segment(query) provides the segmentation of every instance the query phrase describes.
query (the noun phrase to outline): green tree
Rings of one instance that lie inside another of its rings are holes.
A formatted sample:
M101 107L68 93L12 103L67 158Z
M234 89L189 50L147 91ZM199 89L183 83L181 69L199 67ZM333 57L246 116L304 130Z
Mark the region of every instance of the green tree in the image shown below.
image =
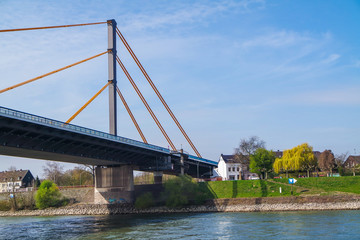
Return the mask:
M250 156L250 170L261 175L262 179L267 179L267 173L272 170L274 161L275 161L275 157L274 153L263 148L260 148L256 150L254 154Z
M180 207L189 204L190 201L194 201L194 203L199 204L204 201L205 195L200 189L198 185L190 176L186 175L181 175L181 176L167 180L164 184L164 195L166 202L166 206L171 207Z
M48 180L44 180L41 184L37 192L35 197L36 203L37 208L41 209L58 206L61 204L61 194L56 184Z
M33 186L37 188L40 187L41 183L39 178L37 175L35 181L35 186Z
M261 148L265 148L265 142L258 137L257 136L253 136L248 139L241 139L240 143L238 148L235 148L234 159L238 162L240 162L243 170L248 170L250 162L250 156L254 154L257 149ZM242 174L240 174L241 180L242 178Z

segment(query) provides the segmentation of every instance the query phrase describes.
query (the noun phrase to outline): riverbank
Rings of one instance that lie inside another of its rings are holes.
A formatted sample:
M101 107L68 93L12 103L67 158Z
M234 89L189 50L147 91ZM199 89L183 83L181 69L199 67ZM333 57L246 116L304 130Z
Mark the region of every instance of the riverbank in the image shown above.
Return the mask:
M315 211L332 210L360 210L360 195L335 195L333 196L318 196L296 197L278 197L256 198L241 198L208 200L204 205L194 206L189 206L182 208L178 208L174 209L165 207L156 207L140 210L135 208L130 204L114 204L108 205L86 204L76 204L60 208L52 208L41 210L24 210L13 212L8 211L0 212L0 217L13 216L52 216L75 215L105 215L128 214L150 214L173 213L188 213L211 212L263 212L286 211Z

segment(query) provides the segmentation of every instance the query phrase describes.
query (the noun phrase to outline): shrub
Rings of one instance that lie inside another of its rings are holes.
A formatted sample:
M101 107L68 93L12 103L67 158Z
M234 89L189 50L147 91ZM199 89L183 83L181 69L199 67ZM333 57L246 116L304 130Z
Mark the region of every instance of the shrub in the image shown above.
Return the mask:
M149 208L153 206L154 206L154 201L153 196L151 192L146 192L138 197L135 202L135 208L140 209L144 209Z
M171 207L180 207L186 205L190 203L200 204L204 202L205 198L205 194L200 190L199 186L189 175L183 175L178 177L171 179L165 182L164 186L165 188L164 195L166 202L166 206Z
M56 184L48 180L44 180L41 184L37 192L35 197L36 203L36 207L40 209L42 209L50 207L55 207L63 205L66 205L67 203L66 199L62 199L61 196L59 189Z
M9 211L11 209L10 202L5 200L1 201L0 202L0 211Z

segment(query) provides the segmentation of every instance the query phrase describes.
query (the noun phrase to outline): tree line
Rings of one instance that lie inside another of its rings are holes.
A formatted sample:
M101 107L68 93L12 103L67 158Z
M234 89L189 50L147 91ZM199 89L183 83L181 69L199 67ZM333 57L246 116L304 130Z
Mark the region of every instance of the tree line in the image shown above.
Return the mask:
M332 175L334 170L336 170L340 173L344 174L345 171L350 171L350 169L344 169L343 163L346 159L347 154L334 155L331 150L326 150L320 153L314 154L313 147L306 143L301 144L290 149L284 151L281 156L276 156L276 153L271 150L267 150L265 147L265 142L256 136L253 136L248 139L242 139L239 145L235 150L234 158L240 162L246 170L259 174L260 178L267 179L269 174L279 174L284 173L287 178L290 172L304 172L308 178L311 173L320 171Z

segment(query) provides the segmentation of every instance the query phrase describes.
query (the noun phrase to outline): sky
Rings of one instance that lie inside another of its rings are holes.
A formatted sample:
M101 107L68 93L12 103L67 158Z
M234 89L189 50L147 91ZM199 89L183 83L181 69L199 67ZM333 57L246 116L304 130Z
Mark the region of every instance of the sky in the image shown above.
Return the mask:
M287 0L269 1L265 0L171 1L148 1L144 0L124 1L50 1L0 0L0 29L21 28L96 22L116 19L119 28L174 113L203 157L218 161L220 154L232 154L242 139L257 136L266 142L266 149L285 150L306 142L319 152L329 148L336 154L360 154L360 1L350 0L322 1L318 0L292 1ZM105 24L83 27L0 33L0 89L5 88L105 51L107 47L107 28ZM107 57L103 56L10 91L0 94L0 105L6 107L62 121L66 121L72 115L107 82ZM122 44L118 41L118 54L176 146L195 155L191 148L175 125ZM118 67L118 85L149 142L164 147L168 145L123 73ZM71 123L78 125L108 132L108 92L104 92ZM13 167L30 170L41 177L45 161L4 156L0 156L0 171ZM142 141L120 101L118 105L118 135ZM73 164L63 164L65 169L73 168Z

